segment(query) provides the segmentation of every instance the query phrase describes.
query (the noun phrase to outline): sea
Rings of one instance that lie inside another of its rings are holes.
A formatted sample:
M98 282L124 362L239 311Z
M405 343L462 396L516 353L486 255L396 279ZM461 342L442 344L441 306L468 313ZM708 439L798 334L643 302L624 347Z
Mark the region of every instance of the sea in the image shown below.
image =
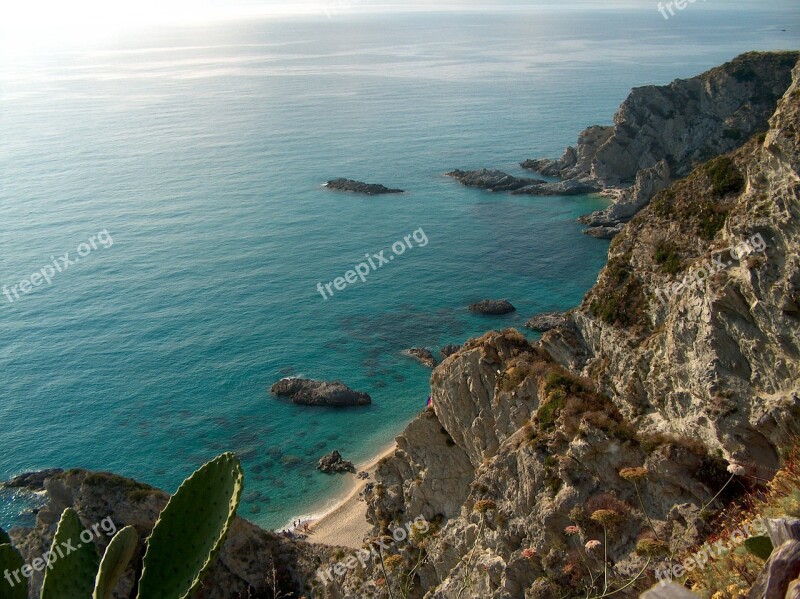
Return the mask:
M347 489L351 475L329 476L316 471L317 459L335 449L358 464L379 453L427 405L431 370L402 354L403 349L461 343L494 328L522 327L532 314L577 306L605 263L609 242L585 236L575 218L608 204L601 196L529 197L467 189L443 174L453 169L496 168L521 176L520 160L558 156L587 125L608 124L631 88L690 77L746 51L800 48L800 4L793 2L727 2L708 0L664 18L652 2L616 9L611 2L383 11L339 3L335 13L254 17L137 28L117 35L0 54L0 406L0 480L42 468L83 468L115 472L173 492L199 465L228 450L240 455L247 477L240 515L267 528L280 529L297 517L323 513ZM370 406L346 408L304 407L270 395L269 386L286 375L340 381L373 397ZM30 524L40 497L6 489L0 493L0 527ZM324 182L340 176L404 189L403 195L366 196L326 190ZM331 283L381 250L395 258L324 298L317 285ZM487 299L509 299L518 311L505 317L489 317L468 313L467 304ZM396 255L391 246L411 235L411 245Z

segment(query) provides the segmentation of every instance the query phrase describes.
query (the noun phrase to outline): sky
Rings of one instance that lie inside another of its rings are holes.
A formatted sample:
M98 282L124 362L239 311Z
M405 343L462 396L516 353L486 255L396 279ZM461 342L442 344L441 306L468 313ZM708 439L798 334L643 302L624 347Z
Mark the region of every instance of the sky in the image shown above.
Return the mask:
M296 15L324 18L333 15L389 11L403 11L513 9L552 9L569 10L635 8L655 10L656 0L409 0L402 2L395 0L0 0L0 48L21 45L32 45L40 41L50 41L62 39L85 39L97 35L107 35L133 29L157 25L178 23L187 25L224 19ZM738 5L753 5L755 0L695 0L734 9ZM794 4L798 0L761 0L755 3L767 7L777 8Z

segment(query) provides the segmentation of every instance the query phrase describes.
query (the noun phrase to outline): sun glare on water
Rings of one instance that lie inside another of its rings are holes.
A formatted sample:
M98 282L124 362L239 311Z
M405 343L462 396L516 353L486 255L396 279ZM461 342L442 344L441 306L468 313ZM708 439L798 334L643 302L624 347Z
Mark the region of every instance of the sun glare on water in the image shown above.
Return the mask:
M147 27L175 24L188 25L222 19L255 16L312 13L321 9L321 3L277 3L266 0L237 3L223 0L0 0L0 48L6 56L35 47L61 47L67 45L91 43Z

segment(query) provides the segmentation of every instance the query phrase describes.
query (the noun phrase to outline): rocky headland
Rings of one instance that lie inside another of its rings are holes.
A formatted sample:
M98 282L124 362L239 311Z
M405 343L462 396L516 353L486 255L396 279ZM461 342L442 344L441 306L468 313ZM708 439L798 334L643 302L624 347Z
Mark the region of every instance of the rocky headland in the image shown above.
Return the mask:
M768 130L768 120L791 82L791 71L800 56L799 52L751 52L690 79L679 79L666 86L646 86L633 89L614 116L614 125L589 127L579 135L576 145L567 148L559 159L529 159L520 163L524 168L546 176L559 177L562 181L551 183L536 179L516 178L499 171L487 169L466 172L458 170L448 173L464 184L492 191L508 191L516 194L567 195L600 192L614 200L607 209L582 217L581 222L591 227L586 232L598 238L611 239L622 230L621 225L629 220L659 192L676 180L686 177L697 164L740 147L755 134Z

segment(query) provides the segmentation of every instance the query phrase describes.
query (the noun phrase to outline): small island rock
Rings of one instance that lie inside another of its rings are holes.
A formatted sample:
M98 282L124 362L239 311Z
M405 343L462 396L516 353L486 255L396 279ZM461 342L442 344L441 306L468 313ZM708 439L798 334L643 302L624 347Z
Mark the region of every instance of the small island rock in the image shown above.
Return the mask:
M366 194L367 195L376 195L404 193L404 190L388 188L380 184L371 184L344 178L338 178L327 182L325 186L329 189L338 191L342 191Z
M339 451L335 450L329 454L320 459L318 463L317 469L327 474L334 473L357 472L352 462L343 459Z
M331 382L296 378L284 378L273 385L270 390L274 395L290 397L295 404L322 406L347 406L366 405L371 403L371 398L369 394L356 391L338 381Z
M488 315L501 315L510 313L516 311L516 308L507 300L486 300L469 305L469 311Z

